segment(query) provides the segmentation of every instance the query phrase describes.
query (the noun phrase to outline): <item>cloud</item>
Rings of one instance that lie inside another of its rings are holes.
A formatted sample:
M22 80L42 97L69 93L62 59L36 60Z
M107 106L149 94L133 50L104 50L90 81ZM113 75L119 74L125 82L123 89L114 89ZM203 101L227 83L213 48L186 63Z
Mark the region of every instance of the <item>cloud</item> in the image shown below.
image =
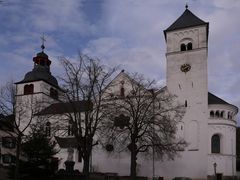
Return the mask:
M149 1L143 0L126 0L122 1L114 0L91 1L83 0L37 0L33 1L25 0L9 0L9 6L0 6L0 18L1 22L0 37L0 44L1 48L0 55L0 60L2 67L0 67L0 80L4 81L3 76L11 69L16 69L12 76L21 77L32 68L32 58L40 49L41 42L40 37L44 31L46 35L46 51L52 61L52 70L53 74L61 74L61 67L59 63L59 57L63 56L73 59L77 58L79 51L103 59L104 63L112 66L121 64L121 68L125 69L130 72L139 72L160 82L165 82L166 66L166 61L165 54L166 46L163 31L169 26L182 14L185 9L185 2L177 0L153 0ZM237 17L240 17L240 0L215 0L211 1L205 0L188 0L190 10L200 18L210 23L209 30L209 54L208 59L209 87L210 91L222 98L227 100L231 103L235 103L240 104L240 98L236 89L239 89L239 73L240 65L239 58L240 38L239 34L240 22Z

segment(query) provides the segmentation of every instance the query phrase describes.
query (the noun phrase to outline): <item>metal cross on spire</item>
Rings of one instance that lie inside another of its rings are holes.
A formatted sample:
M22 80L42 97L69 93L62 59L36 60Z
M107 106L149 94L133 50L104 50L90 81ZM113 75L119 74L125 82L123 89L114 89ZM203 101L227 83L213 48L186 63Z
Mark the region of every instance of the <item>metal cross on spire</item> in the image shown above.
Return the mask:
M188 9L188 3L186 2L185 8Z
M44 43L46 40L44 36L44 32L43 34L40 38L42 41L42 46L41 44L42 51L43 53L45 48Z

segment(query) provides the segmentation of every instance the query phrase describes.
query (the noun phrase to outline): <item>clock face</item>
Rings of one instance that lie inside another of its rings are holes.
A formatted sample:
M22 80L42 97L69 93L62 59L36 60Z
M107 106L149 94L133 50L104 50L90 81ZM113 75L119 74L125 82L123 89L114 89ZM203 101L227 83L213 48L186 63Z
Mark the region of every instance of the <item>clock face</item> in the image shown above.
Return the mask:
M181 65L181 68L180 68L182 72L186 72L185 73L189 71L190 71L191 67L189 64L185 64Z

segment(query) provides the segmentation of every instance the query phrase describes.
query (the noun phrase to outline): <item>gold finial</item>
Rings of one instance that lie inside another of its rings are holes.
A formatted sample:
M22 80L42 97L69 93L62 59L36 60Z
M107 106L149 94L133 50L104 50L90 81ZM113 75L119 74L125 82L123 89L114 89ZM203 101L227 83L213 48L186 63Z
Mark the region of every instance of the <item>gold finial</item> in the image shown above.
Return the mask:
M43 34L40 38L42 41L42 46L41 44L42 52L44 52L45 46L44 47L44 43L46 40L44 34L43 32Z

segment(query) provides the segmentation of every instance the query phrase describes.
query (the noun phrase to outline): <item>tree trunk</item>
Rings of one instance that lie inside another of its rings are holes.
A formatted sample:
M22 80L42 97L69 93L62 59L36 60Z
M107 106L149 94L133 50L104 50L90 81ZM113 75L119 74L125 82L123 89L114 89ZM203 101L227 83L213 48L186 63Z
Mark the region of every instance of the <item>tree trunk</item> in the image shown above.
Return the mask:
M16 164L14 174L14 180L18 180L20 179L19 174L20 159L21 144L21 135L19 135L17 136L16 145Z
M86 179L89 179L89 172L90 168L89 170L90 160L90 153L86 153L84 159L83 157L84 162L83 167L83 174L85 175Z
M131 151L131 173L130 171L131 180L136 180L137 172L136 174L137 162L137 155L135 147L133 147Z

